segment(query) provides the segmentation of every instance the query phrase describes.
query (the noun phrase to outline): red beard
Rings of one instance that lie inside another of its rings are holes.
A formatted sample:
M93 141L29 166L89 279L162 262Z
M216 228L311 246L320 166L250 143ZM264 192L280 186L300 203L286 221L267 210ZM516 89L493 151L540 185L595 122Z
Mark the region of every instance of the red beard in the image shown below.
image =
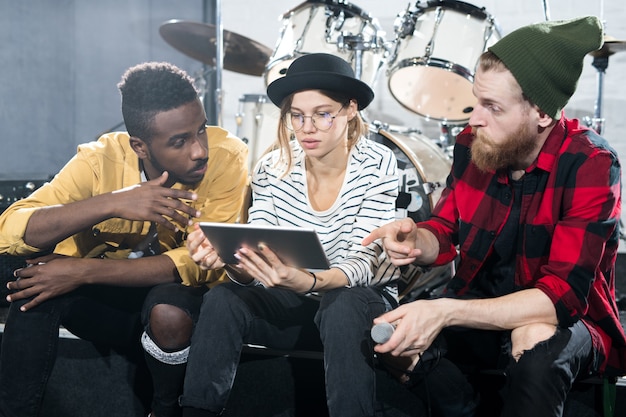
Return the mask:
M471 158L473 163L482 171L486 172L495 171L499 169L515 167L517 170L519 164L527 159L528 154L534 151L536 144L537 135L532 133L527 125L523 124L515 133L509 135L500 143L496 143L479 128L475 133L475 138L471 146Z

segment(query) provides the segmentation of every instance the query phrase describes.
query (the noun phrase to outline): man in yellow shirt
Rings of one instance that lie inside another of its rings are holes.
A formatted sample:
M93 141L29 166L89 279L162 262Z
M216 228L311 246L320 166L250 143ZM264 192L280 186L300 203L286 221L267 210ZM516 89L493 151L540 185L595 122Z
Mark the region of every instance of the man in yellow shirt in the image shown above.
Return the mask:
M206 126L206 114L191 79L185 72L169 63L143 63L127 70L118 86L122 97L122 111L127 132L106 133L95 142L80 145L76 154L51 181L26 198L15 203L0 215L0 253L28 257L28 267L16 270L7 286L11 293L7 298L11 305L5 327L0 355L0 413L10 417L38 416L47 380L54 364L60 324L81 338L121 348L140 350L141 323L140 314L145 297L150 288L161 283L182 283L192 291L224 280L224 273L201 270L188 255L185 240L192 221L235 222L239 214L247 179L247 149L244 143L219 127Z

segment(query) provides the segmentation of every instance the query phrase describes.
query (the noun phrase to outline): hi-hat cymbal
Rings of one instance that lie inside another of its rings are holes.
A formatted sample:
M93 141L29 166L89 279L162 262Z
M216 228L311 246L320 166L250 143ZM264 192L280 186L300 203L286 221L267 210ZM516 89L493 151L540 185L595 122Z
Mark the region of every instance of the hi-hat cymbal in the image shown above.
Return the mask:
M160 34L167 43L186 55L208 65L216 66L216 29L214 25L198 22L177 20L175 19L164 22L159 29ZM272 51L271 49L251 39L223 29L223 67L228 70L244 74L259 76L263 74Z
M609 36L605 36L603 46L599 49L590 53L594 57L600 58L607 57L617 52L624 51L626 50L626 41L622 40L618 40L613 37Z

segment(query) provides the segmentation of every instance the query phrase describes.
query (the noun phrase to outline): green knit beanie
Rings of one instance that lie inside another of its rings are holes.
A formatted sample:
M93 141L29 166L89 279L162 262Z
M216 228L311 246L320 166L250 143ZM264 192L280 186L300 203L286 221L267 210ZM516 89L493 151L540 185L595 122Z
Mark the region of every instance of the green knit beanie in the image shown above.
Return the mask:
M516 79L525 95L543 111L555 119L559 119L562 110L576 90L577 83L582 71L584 58L588 53L600 48L603 43L603 29L599 20L595 15L568 20L543 22L519 28L505 36L488 49L506 65Z

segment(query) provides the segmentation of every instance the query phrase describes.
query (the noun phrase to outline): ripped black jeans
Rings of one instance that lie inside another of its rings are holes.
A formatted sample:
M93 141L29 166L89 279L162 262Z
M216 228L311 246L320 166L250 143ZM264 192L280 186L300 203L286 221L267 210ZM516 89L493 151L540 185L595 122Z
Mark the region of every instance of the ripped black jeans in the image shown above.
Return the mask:
M474 416L478 414L480 400L476 383L483 370L501 370L506 381L499 391L488 401L498 401L490 407L500 409L500 415L508 417L558 417L562 416L566 396L577 378L590 376L590 369L595 369L596 354L592 346L591 335L582 322L578 322L569 328L559 328L551 338L538 344L532 349L524 352L517 362L511 356L510 332L487 331L455 327L446 328L424 356L425 361L417 366L410 384L411 391L423 400L432 416Z

